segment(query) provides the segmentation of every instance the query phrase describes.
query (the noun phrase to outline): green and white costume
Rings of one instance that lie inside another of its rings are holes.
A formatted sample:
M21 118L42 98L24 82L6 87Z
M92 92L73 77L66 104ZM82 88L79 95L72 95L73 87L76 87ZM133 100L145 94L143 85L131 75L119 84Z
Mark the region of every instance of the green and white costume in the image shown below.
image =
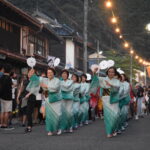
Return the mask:
M40 87L40 80L38 76L34 74L34 75L31 76L30 81L27 87L26 88L27 91L35 95L35 96L39 93Z
M119 94L120 96L119 106L120 108L120 124L119 122L120 126L119 124L120 130L123 125L124 127L124 123L125 123L127 119L128 109L128 105L130 101L131 97L130 99L130 86L128 82L124 81L125 82L121 82L121 89L119 93L121 94Z
M74 83L73 86L73 100L74 100L73 104L73 108L74 122L73 127L77 127L79 123L79 114L80 100L79 96L80 90L81 85L78 83Z
M61 92L63 101L62 102L62 106L63 122L61 128L63 130L67 130L72 128L73 126L73 82L74 81L70 80L63 81L65 80L61 81Z
M61 127L62 115L62 101L61 101L62 99L60 91L60 81L59 79L54 77L54 78L50 80L51 79L47 79L48 93L48 97L45 102L46 114L46 130L50 132L54 132L58 131Z
M84 122L88 121L88 117L89 103L89 98L90 100L89 94L90 84L85 82L83 82L81 83L80 94L80 108L79 115L80 123L86 123Z
M106 131L106 132L108 135L111 134L117 130L119 118L119 102L118 104L119 99L119 95L118 93L120 85L120 81L119 80L114 78L112 79L111 79L108 77L99 77L99 79L100 87L103 88L103 92L102 97L104 112L104 120ZM112 86L113 87L108 86L106 83L107 80Z

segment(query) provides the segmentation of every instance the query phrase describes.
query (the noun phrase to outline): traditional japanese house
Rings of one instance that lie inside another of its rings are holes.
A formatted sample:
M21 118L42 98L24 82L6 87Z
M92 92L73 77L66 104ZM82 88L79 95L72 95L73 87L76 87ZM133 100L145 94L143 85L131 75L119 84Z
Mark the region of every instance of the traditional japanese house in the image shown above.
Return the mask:
M54 18L52 19L51 17L44 14L37 9L32 15L37 19L42 22L49 28L53 29L59 37L63 38L65 43L63 46L59 47L63 52L64 53L57 53L59 52L54 50L59 48L58 47L58 44L52 44L51 53L52 56L57 56L62 60L63 64L61 63L63 67L70 68L71 72L79 70L79 71L83 71L83 62L84 58L83 43L83 39L81 35L79 33L69 26L65 24L61 24ZM95 52L96 50L91 43L88 42L88 55Z
M47 24L42 22L34 17L26 13L12 4L4 0L0 0L0 63L7 63L5 62L12 64L15 71L19 73L23 72L27 68L26 59L31 56L35 57L37 61L37 65L36 65L38 69L46 69L47 65L47 56L55 54L55 57L60 57L56 55L61 53L61 59L65 64L65 52L63 48L65 45L64 40L56 34L54 30L48 25Z

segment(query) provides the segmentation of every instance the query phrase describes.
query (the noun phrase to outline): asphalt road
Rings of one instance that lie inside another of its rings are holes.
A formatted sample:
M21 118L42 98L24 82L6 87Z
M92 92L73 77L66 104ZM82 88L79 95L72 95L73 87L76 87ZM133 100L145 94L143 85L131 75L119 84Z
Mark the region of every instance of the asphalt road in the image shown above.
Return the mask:
M33 132L28 134L24 134L24 130L22 127L18 127L15 129L11 131L5 131L1 129L0 130L0 150L149 150L150 148L150 116L148 116L144 118L137 121L133 120L129 122L129 126L123 134L116 137L110 139L106 138L103 121L102 120L98 120L95 122L87 126L85 126L79 129L73 133L72 134L68 133L66 133L60 136L47 136L47 134L44 126L36 126L33 128Z

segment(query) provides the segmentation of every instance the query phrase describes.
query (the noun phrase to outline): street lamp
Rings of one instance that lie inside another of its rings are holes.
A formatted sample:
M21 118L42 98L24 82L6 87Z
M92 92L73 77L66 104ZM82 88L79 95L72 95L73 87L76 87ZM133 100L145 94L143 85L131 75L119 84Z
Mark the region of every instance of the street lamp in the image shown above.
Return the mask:
M124 37L121 35L118 37L121 39Z
M115 24L117 23L117 18L116 17L112 17L111 20L112 23Z
M116 33L119 33L121 31L119 30L121 29L117 28L115 29Z
M133 50L130 50L130 53L131 55L135 53L134 52Z
M146 26L146 29L149 33L150 31L150 24L149 22Z
M131 56L130 54L130 82L132 86L133 71L133 56L134 52L131 48L130 52Z
M130 47L129 46L129 45L126 41L124 44L125 49L126 48Z
M144 61L141 59L138 61L141 63Z
M138 59L140 57L137 55L136 54L135 59Z
M112 6L112 2L109 0L107 1L106 1L105 5L107 8L111 8Z

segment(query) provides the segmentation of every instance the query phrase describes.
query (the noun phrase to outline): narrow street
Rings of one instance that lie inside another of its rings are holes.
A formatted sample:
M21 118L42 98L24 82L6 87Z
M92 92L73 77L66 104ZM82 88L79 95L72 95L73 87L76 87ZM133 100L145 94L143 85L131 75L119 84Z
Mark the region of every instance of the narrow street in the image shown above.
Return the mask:
M19 127L16 127L16 129L11 131L5 131L1 129L0 134L0 150L9 150L7 149L16 150L34 150L32 149L41 150L84 150L82 149L91 150L140 150L144 150L149 147L150 147L150 141L149 143L150 135L150 130L149 126L150 122L150 116L148 116L138 121L133 120L129 122L129 126L125 132L123 134L113 138L109 139L106 138L104 129L104 125L102 120L98 120L92 124L83 127L76 131L72 134L67 133L60 136L55 136L49 137L47 136L45 131L44 126L36 126L33 128L33 132L29 134L24 134L23 132L23 128Z

